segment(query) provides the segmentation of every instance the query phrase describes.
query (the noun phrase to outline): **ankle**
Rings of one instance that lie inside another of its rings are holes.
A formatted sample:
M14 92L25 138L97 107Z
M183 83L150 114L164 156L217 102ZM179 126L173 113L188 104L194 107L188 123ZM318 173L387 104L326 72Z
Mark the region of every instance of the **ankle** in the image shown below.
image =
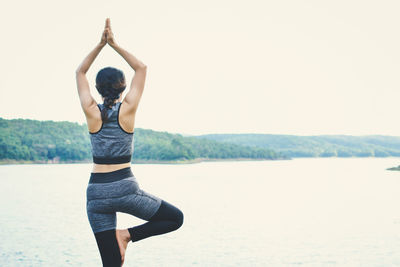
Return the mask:
M128 229L125 229L123 232L123 236L125 240L125 241L129 242L131 239L131 237Z
M129 237L129 241L132 241L133 239L133 229L129 228L127 229L128 231L129 236L127 237Z

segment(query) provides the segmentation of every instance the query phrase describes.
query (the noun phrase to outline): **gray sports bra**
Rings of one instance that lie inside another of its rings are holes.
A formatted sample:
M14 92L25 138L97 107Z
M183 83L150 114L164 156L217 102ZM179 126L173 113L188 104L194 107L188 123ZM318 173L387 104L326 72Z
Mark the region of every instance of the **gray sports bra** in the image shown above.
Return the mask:
M100 130L94 133L89 132L92 148L93 162L99 164L117 164L131 162L131 158L134 151L134 132L130 133L123 130L119 123L119 113L121 102L117 102L111 109L107 110L108 114L108 121L102 124ZM103 104L97 104L101 112L105 108Z

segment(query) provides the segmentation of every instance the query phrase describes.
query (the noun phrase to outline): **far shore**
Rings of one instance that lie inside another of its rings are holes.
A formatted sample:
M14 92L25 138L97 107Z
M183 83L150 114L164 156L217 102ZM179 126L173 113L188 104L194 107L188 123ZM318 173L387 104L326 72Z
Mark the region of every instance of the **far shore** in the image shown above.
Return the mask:
M241 158L221 159L199 158L189 160L149 160L135 159L131 164L190 164L204 162L209 162L232 161L263 161L284 160L291 160L283 158L273 159L263 159ZM0 160L0 165L6 165L29 164L81 164L94 163L90 160L82 161L61 161L57 162L49 161L39 161L17 160Z
M291 160L295 158L288 158L266 159L240 158L217 159L209 158L197 158L190 160L151 160L135 159L130 163L135 164L191 164L205 162L226 162L233 161L231 162L238 161L270 161ZM16 160L0 160L0 165L13 165L36 164L44 164L48 165L53 164L89 164L94 162L92 160L76 161L38 161ZM387 170L400 171L400 165L396 167L385 168ZM326 157L296 157L299 158L328 158ZM331 158L340 158L338 157L328 157ZM351 158L358 158L356 157L348 157ZM364 157L357 157L360 158L366 158ZM380 157L373 157L376 158L382 158Z

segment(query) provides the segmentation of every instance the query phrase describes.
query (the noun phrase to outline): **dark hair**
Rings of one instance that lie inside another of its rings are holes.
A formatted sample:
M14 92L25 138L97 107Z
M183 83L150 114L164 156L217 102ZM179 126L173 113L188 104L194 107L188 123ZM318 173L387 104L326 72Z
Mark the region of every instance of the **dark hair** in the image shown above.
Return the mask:
M114 105L114 101L120 97L121 93L125 90L126 86L124 73L120 70L112 67L105 67L98 72L96 78L96 88L100 95L104 97L104 101L103 105L106 107L102 110L101 115L102 121L105 122L108 120L107 110L110 109Z

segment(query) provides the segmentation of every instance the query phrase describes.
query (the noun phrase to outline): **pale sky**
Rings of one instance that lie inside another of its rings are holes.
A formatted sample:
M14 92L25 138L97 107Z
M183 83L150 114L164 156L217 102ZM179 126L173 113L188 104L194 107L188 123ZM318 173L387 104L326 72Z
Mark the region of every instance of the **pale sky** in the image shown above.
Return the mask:
M400 92L400 27L400 1L320 1L281 0L277 1L232 0L172 1L16 1L0 3L1 42L0 117L61 121L86 122L80 106L75 81L75 70L100 39L106 17L110 17L116 41L148 66L146 85L136 116L135 127L185 134L234 133L260 133L310 135L327 134L347 134L356 135L379 134L400 136L398 121ZM96 101L102 101L94 86L95 76L100 69L108 65L124 70L129 86L134 72L124 60L110 47L105 47L89 70L87 76Z

